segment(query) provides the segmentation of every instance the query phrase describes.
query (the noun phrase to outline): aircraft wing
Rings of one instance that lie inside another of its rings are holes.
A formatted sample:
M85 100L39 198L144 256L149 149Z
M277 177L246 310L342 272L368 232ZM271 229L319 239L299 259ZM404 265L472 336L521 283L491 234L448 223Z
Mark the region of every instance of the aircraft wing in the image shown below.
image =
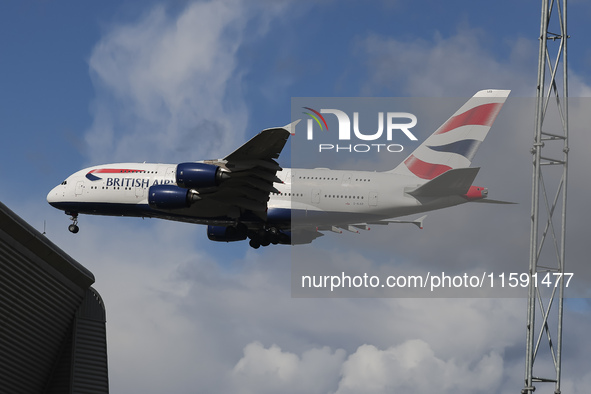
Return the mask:
M228 168L231 169L233 164L237 164L242 167L244 164L260 160L262 161L271 162L278 158L289 136L291 128L295 126L300 120L280 128L273 128L264 130L255 136L236 150L223 159L228 162Z
M262 219L266 219L267 204L270 192L279 192L272 183L283 183L275 174L282 169L274 159L278 158L290 134L290 128L296 125L292 124L279 128L266 129L261 132L223 159L210 162L225 167L228 171L224 174L228 177L219 186L215 192L208 194L204 197L222 204L234 206L243 211L248 209Z

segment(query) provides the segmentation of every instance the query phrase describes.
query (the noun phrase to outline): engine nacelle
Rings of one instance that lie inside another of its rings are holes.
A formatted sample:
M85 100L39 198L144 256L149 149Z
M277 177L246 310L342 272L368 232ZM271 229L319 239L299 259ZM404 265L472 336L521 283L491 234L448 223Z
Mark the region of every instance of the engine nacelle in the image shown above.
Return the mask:
M199 195L195 191L182 188L175 185L169 185L154 185L149 188L148 202L150 207L158 209L178 209L187 208L194 202L200 199Z
M207 235L209 239L213 241L224 242L228 242L241 241L247 239L247 234L246 229L229 226L218 226L208 225L207 230Z
M189 162L187 163L182 163L177 165L176 172L176 182L178 186L188 189L197 189L217 186L229 176L223 171L218 166L204 163L199 163Z

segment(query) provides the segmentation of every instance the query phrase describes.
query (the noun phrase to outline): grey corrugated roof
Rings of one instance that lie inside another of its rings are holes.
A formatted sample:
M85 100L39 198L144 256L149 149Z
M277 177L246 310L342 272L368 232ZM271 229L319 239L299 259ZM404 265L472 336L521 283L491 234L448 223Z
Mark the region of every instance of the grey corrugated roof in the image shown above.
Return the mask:
M6 233L10 234L10 237L19 244L27 249L46 263L43 266L51 267L67 277L68 279L81 288L86 289L95 281L94 275L88 270L68 255L62 250L38 231L0 202L0 229Z
M89 286L95 281L92 273L82 266L0 202L0 391L14 393L43 393L54 389L58 375L64 371L68 377L68 393L76 382L71 379L77 359L76 347L77 330L86 326L90 309L97 323L97 336L90 339L102 349L101 363L104 367L104 378L98 377L106 389L99 392L109 392L106 377L106 350L104 308L99 295Z

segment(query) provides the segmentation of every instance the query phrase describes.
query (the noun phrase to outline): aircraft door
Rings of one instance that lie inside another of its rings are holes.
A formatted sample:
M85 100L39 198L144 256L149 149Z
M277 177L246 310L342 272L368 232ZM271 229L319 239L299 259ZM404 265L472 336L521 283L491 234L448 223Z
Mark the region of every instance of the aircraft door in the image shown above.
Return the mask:
M351 181L351 174L349 173L347 173L343 175L342 181L342 185L349 185Z
M320 189L312 189L311 202L314 204L319 204L320 202Z
M75 188L75 193L77 197L83 193L84 186L84 182L82 181L78 181Z
M376 207L378 204L378 193L375 191L370 191L369 194L369 206L372 207Z

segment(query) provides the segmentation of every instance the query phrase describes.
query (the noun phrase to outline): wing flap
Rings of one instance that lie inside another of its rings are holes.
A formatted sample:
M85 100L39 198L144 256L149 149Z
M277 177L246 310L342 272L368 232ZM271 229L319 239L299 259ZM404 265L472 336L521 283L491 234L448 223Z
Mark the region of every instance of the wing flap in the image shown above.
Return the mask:
M365 223L366 226L370 224L375 225L384 225L395 224L406 223L413 224L420 228L421 229L423 229L423 225L424 219L428 216L426 215L414 220L406 220L390 219L386 219L378 221L370 222Z
M331 231L340 234L344 231L355 233L359 233L358 229L359 230L370 231L370 225L382 225L397 224L406 223L413 224L422 229L424 220L428 215L423 216L414 220L382 219L384 220L371 221L363 223L356 223L348 225L330 226L322 226L317 228L318 231Z

